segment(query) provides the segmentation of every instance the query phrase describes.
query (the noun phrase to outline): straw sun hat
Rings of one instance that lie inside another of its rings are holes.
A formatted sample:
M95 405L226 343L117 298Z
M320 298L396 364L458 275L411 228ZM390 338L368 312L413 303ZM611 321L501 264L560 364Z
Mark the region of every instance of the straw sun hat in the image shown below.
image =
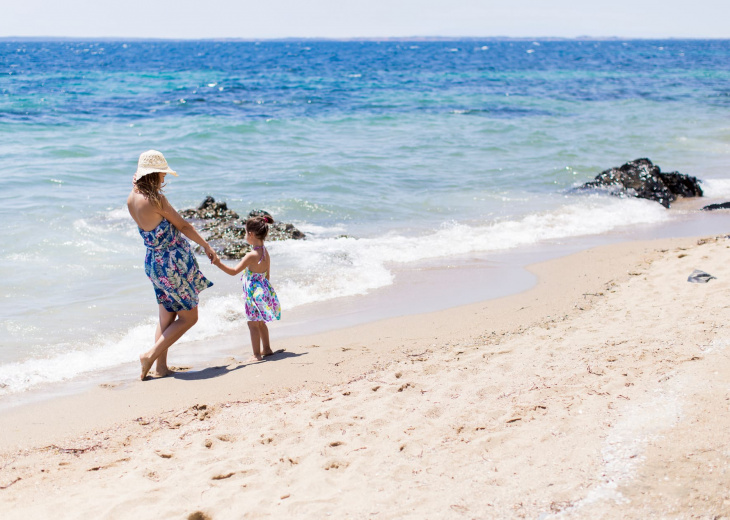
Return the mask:
M177 177L177 173L169 167L167 162L162 153L156 150L148 150L140 155L138 162L138 167L135 173L135 180L140 178L148 174L159 172L169 173Z

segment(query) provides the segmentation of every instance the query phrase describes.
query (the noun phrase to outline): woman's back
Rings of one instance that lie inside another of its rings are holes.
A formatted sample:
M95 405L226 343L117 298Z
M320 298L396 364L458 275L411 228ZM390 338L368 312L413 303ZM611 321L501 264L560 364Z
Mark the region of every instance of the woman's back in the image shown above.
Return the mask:
M130 193L127 202L129 213L140 228L145 231L152 231L158 226L163 219L163 217L155 206L142 194L133 189Z

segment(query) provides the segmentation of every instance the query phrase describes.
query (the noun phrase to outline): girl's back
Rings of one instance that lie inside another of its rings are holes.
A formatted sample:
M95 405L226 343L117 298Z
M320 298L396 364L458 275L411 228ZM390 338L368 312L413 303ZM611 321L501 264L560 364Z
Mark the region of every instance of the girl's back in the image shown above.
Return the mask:
M251 252L247 254L251 255L251 260L248 264L248 268L250 272L259 274L266 273L270 270L270 257L264 245L259 246L254 246Z

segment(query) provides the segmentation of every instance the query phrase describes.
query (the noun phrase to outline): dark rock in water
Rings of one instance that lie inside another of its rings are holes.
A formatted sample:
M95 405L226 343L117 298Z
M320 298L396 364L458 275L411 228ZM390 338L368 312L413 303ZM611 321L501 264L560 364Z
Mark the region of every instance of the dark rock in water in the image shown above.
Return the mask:
M275 221L271 215L267 212L263 210L253 210L248 213L248 218L259 216L267 216L274 220L272 224L269 224L269 232L266 240L305 239L304 233L295 228L293 224L279 222Z
M187 220L191 222L222 259L240 259L251 250L251 246L245 242L245 219L241 219L237 213L228 209L226 202L217 202L209 195L197 209L186 209L179 212ZM292 224L273 221L275 222L269 225L269 233L266 240L275 241L293 239L305 239L305 234L297 229ZM268 212L261 210L254 210L249 213L248 218L263 215L271 216ZM202 248L196 245L195 251L202 254Z
M709 211L721 209L730 209L730 202L725 202L723 203L711 204L703 207L702 210Z
M657 201L668 209L671 203L679 197L694 197L703 195L699 180L695 177L676 172L664 173L648 159L642 158L627 163L618 168L611 168L600 173L593 181L586 183L577 189L581 190L601 188L609 188L614 195L627 195Z
M249 219L250 218L258 216L264 217L268 217L272 219L272 221L274 220L271 214L264 210L258 210L254 209L256 210L251 210L248 215Z
M687 198L694 197L703 197L703 192L700 186L701 181L695 177L677 172L663 173L659 172L659 176L668 188L670 192L679 197L679 196Z

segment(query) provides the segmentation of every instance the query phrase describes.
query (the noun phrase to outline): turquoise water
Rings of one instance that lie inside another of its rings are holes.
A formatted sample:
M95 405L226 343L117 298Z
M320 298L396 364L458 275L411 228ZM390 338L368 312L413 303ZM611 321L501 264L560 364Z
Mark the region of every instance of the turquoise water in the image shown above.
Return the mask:
M144 248L124 205L140 151L160 149L181 177L170 179L165 193L177 209L194 206L209 194L240 213L259 207L307 232L307 241L270 244L276 267L275 283L286 310L366 294L393 284L399 270L423 262L510 251L540 244L680 222L689 215L650 202L571 193L570 189L605 169L639 157L649 157L665 171L679 170L702 178L709 197L730 198L730 41L684 41L642 41L261 42L0 42L0 163L2 167L0 250L0 393L12 393L127 363L149 342L157 308L142 267ZM209 338L241 326L237 283L202 265L217 285L202 294L201 320L187 340Z

